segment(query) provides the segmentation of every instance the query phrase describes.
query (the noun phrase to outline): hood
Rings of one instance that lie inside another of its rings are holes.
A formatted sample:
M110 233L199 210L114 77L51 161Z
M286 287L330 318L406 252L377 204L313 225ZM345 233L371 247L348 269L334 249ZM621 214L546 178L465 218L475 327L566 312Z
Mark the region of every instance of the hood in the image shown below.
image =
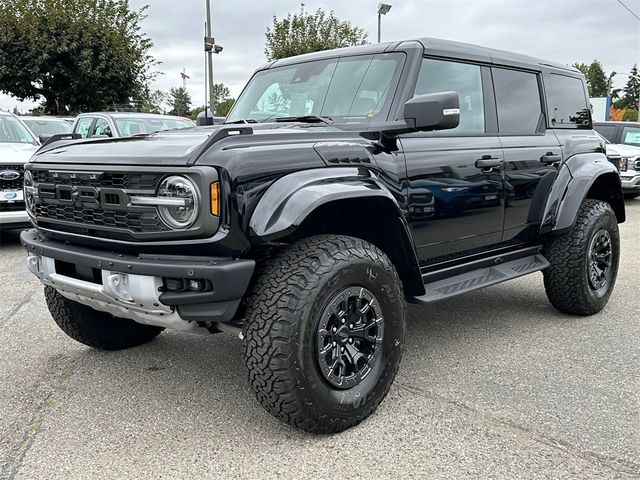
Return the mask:
M313 142L323 138L337 138L347 136L354 136L354 132L344 132L336 128L303 124L268 123L264 124L232 125L234 129L249 131L249 135L224 135L218 131L231 125L199 127L168 131L134 137L89 139L57 142L42 148L32 160L37 163L102 164L127 165L148 165L181 166L193 164L198 156L205 151L218 151L241 147L245 148L268 144L272 145Z
M606 144L606 149L607 155L619 155L622 157L635 157L640 156L640 147L633 146L621 144Z
M0 142L0 165L11 165L15 164L17 165L27 163L39 146L27 143L8 143Z

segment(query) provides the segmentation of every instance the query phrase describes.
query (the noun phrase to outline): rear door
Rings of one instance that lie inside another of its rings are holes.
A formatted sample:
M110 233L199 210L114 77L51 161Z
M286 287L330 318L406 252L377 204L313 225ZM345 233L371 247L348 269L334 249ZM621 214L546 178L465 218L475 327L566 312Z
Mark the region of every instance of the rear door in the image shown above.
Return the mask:
M541 73L507 68L491 67L495 96L499 137L504 153L504 189L505 201L503 242L511 244L526 243L533 241L537 237L540 211L538 207L546 198L557 172L557 165L562 160L560 143L552 130L547 130L543 107L542 82Z
M408 220L421 263L425 266L487 249L501 241L504 214L502 169L503 157L501 146L495 130L495 111L492 107L492 91L490 73L488 67L462 61L424 58L415 91L416 95L454 90L460 96L460 125L454 129L435 132L418 132L400 136L406 160L408 192Z

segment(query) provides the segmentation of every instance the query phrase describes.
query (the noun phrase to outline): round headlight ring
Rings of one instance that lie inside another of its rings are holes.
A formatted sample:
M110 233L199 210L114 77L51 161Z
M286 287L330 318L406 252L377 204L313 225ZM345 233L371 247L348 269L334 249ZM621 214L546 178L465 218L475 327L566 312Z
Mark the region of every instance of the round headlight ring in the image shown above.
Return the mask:
M189 179L183 176L177 175L172 175L164 179L160 184L157 191L158 198L171 198L184 199L188 202L185 206L158 206L158 213L165 224L169 227L175 230L181 230L186 229L192 226L197 218L199 210L199 191L193 182Z

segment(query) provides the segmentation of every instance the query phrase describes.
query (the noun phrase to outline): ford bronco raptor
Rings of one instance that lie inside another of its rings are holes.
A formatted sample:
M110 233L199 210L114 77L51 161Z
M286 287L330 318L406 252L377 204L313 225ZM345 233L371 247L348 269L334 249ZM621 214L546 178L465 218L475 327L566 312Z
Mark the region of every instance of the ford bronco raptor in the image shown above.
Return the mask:
M594 134L584 77L577 70L547 61L471 45L427 38L320 52L275 61L255 71L223 125L114 139L110 138L57 141L41 148L25 167L25 200L34 229L23 232L21 241L28 253L28 268L42 281L50 314L65 333L87 346L114 351L152 341L164 328L203 334L231 331L243 338L248 380L260 403L275 417L310 432L338 432L367 418L385 397L398 370L405 339L405 301L436 307L433 302L542 270L547 297L558 310L575 315L591 315L605 307L616 281L620 244L617 224L626 219L619 175L605 155L602 139Z

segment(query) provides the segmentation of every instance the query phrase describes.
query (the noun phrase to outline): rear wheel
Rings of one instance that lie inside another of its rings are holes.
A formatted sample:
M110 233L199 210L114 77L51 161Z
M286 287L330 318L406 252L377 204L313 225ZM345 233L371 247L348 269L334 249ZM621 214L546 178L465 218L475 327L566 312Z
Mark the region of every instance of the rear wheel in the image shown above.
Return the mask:
M583 201L578 213L576 222L571 231L551 238L545 245L544 254L551 264L543 271L545 288L548 297L554 307L563 312L580 315L589 315L599 312L606 304L613 290L618 270L620 243L616 217L610 205L601 201L588 199Z
M120 350L140 345L148 342L162 332L163 328L137 323L132 320L116 317L104 312L97 311L63 296L50 286L45 286L44 290L47 306L54 320L67 335L77 341L91 347L106 350Z
M373 412L386 395L397 372L404 343L405 321L405 305L400 280L393 264L378 248L359 239L338 236L324 235L306 239L289 247L264 268L249 299L244 329L245 343L245 358L251 386L263 407L279 419L306 431L324 433L341 431L359 423Z

